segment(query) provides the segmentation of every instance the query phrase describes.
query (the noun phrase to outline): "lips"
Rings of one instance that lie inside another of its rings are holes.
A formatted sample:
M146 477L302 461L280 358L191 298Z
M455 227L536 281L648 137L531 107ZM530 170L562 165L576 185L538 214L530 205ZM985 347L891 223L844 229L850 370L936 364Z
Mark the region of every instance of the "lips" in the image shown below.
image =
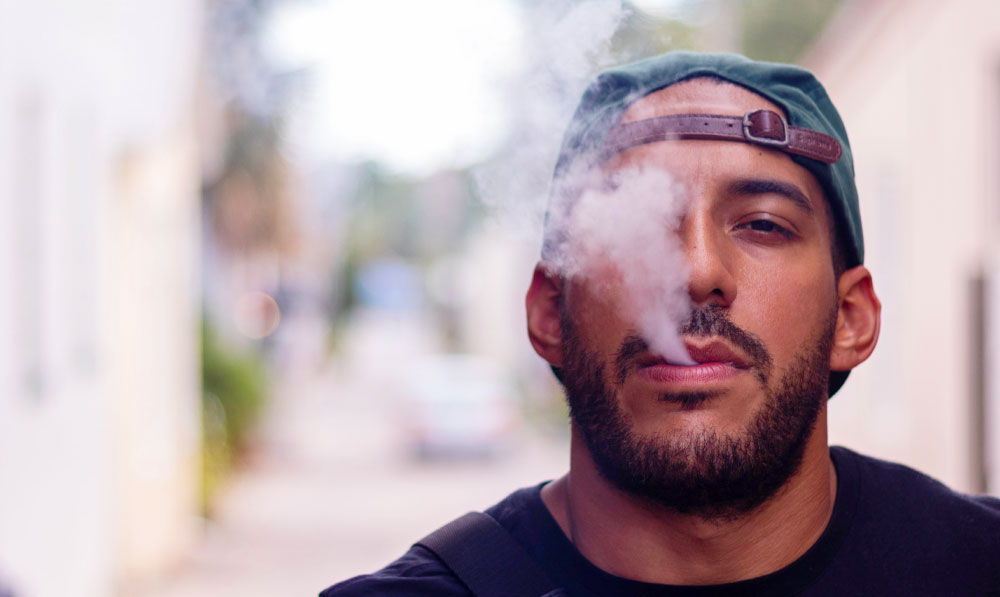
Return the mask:
M697 345L689 341L685 341L685 348L696 365L685 365L670 363L658 356L651 353L642 354L638 360L640 375L650 381L671 384L700 384L718 382L733 378L748 370L750 366L744 357L719 340L714 340L705 344Z
M697 346L689 342L685 342L685 347L690 357L698 364L713 363L726 363L741 369L747 369L749 366L745 359L723 342L716 340L704 345Z

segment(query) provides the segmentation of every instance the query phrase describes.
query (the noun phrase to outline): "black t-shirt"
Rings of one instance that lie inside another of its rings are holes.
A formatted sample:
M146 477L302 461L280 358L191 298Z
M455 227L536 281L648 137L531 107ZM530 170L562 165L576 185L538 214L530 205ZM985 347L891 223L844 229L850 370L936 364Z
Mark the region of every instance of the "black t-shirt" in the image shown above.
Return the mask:
M559 527L540 498L541 485L518 490L487 511L522 545L554 582L574 596L608 596L831 595L939 595L960 596L1000 595L1000 499L982 496L973 497L957 494L933 479L904 466L865 457L838 446L830 450L839 480L832 518L820 538L805 554L784 568L761 577L723 585L703 586L676 586L645 583L617 577L594 566L578 552ZM379 572L350 579L321 592L321 597L382 595L407 596L469 596L469 592L430 551L417 546Z

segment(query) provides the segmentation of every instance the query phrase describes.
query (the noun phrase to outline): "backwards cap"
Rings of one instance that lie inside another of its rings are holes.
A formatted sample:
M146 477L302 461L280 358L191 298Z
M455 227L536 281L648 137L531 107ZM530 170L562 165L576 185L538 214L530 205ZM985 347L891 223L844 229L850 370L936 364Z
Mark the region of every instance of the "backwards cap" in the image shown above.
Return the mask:
M766 98L784 110L788 125L828 135L839 143L843 153L833 164L800 155L790 155L791 159L809 171L819 181L831 209L846 265L850 267L863 263L864 247L852 154L843 122L821 84L809 70L792 65L754 61L740 55L685 52L671 52L601 72L587 87L565 134L555 172L556 180L580 159L596 159L604 151L609 131L618 124L624 112L632 103L649 94L684 80L704 76L718 78L743 87ZM846 380L847 372L831 372L829 395L833 395Z

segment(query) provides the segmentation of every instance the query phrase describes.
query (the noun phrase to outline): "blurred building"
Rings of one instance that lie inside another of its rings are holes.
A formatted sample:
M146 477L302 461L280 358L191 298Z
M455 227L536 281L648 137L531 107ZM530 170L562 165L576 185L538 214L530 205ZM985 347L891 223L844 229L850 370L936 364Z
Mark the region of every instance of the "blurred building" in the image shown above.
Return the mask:
M853 373L842 392L832 400L830 412L832 440L919 468L962 490L1000 492L1000 334L998 249L1000 241L1000 4L986 0L961 0L945 3L928 0L849 1L804 63L824 82L851 135L867 246L866 260L883 303L883 326L879 345L870 361Z
M189 535L196 514L200 432L199 411L197 255L200 171L194 125L202 6L197 0L166 2L41 0L6 4L0 24L0 282L0 495L0 586L7 585L18 595L105 595L117 593L172 564Z

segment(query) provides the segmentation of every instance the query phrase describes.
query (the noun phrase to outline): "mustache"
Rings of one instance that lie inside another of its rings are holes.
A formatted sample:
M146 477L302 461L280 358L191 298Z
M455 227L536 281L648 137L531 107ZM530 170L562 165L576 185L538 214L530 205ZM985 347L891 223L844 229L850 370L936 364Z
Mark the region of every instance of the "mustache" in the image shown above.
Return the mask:
M762 382L766 381L767 374L771 369L773 361L770 354L759 337L741 328L732 322L726 310L718 305L708 305L693 310L687 320L680 325L678 331L681 335L698 338L720 338L727 341L746 355ZM627 372L635 357L649 350L649 343L634 330L624 339L615 359L617 369L619 384L624 383Z

